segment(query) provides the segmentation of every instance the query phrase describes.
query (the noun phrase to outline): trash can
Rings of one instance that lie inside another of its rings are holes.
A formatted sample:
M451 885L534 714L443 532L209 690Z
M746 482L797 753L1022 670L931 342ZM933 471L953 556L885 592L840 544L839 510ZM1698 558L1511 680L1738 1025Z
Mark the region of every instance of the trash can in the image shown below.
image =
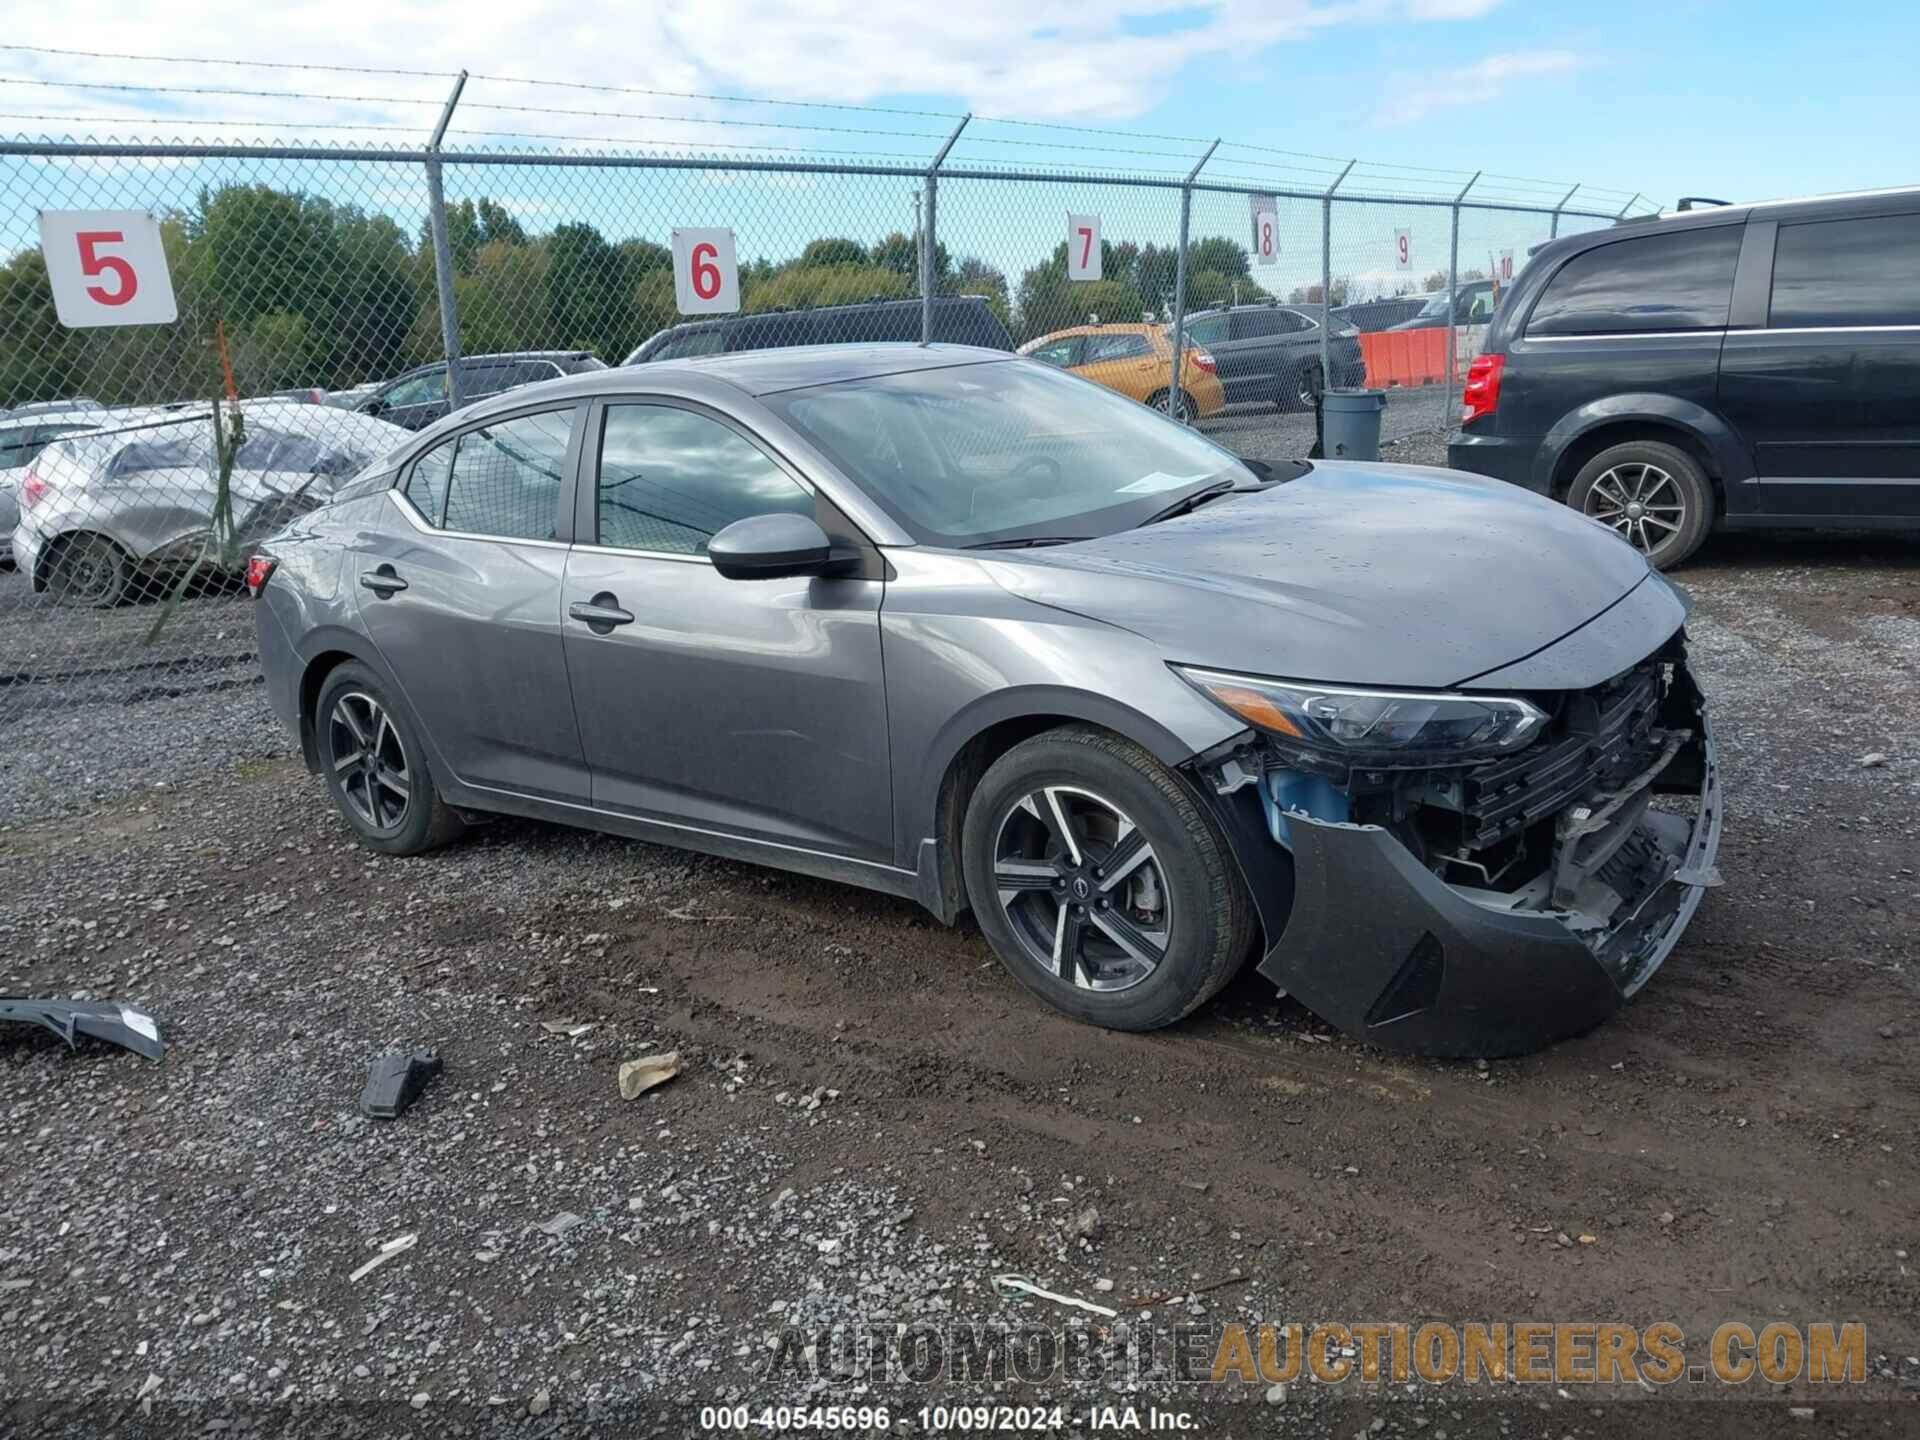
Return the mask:
M1386 391L1382 389L1334 389L1326 392L1322 399L1324 419L1323 447L1326 458L1368 461L1378 461L1382 413L1386 403Z

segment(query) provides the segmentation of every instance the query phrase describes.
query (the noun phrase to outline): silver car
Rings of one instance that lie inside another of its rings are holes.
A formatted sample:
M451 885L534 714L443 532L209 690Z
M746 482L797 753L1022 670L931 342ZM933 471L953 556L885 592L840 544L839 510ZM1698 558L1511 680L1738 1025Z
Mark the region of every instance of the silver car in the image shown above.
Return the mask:
M96 423L88 416L29 407L27 413L13 412L0 419L0 569L13 567L12 536L19 519L19 486L28 469L45 446L54 439L87 431Z
M1571 511L1511 486L1410 466L1248 463L1134 402L1038 363L967 347L878 345L768 351L591 373L517 390L445 419L270 540L248 567L268 692L349 827L373 850L410 855L449 841L482 813L535 817L783 867L912 898L946 922L969 910L1011 973L1069 1015L1123 1029L1168 1025L1204 1003L1245 961L1331 1022L1381 1046L1442 1054L1515 1054L1593 1025L1645 984L1676 942L1711 879L1721 820L1713 747L1683 646L1686 601L1629 546Z
M175 407L94 414L89 427L47 443L18 481L17 517L11 530L14 561L31 576L33 587L64 603L108 607L140 592L157 590L162 577L201 560L214 516L216 480L211 419L206 407ZM369 417L275 399L242 402L246 430L229 483L236 542L244 543L279 528L291 515L322 503L336 487L408 438L407 431Z

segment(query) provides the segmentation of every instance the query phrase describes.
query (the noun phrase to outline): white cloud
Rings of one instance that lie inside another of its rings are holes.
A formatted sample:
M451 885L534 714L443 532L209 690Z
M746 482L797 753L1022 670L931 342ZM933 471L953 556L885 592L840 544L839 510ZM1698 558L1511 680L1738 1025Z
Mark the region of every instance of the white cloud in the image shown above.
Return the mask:
M696 0L693 4L597 6L541 0L476 5L395 0L301 0L264 10L253 0L176 0L165 6L123 1L103 7L84 33L112 36L113 51L441 70L464 65L478 75L518 75L657 90L740 93L841 104L936 96L925 110L963 105L983 114L1025 119L1125 121L1149 110L1192 66L1216 66L1239 75L1269 73L1272 48L1337 27L1473 20L1499 0L1119 0L977 0L935 5L874 5L871 0ZM230 133L292 121L402 127L387 138L401 140L430 131L444 80L127 62L0 52L0 79L57 78L248 90L298 90L359 98L290 101L269 96L178 94L165 101L106 90L93 93L0 83L0 110L79 117L168 110L173 120L230 120ZM460 110L458 128L658 139L688 138L684 122L717 114L709 103L506 85L476 78ZM55 7L33 7L10 17L8 40L17 45L76 46L71 18ZM767 128L695 129L709 141L764 144L782 120L860 124L792 111L760 111ZM483 107L517 105L609 113L558 115ZM937 122L899 120L898 128L925 129ZM0 129L48 129L0 119ZM182 133L209 134L207 127L180 125Z
M1387 96L1372 118L1376 127L1412 123L1440 110L1487 103L1502 96L1512 81L1572 72L1588 63L1582 56L1567 50L1541 50L1493 54L1472 65L1444 70L1416 79L1405 79L1387 85Z

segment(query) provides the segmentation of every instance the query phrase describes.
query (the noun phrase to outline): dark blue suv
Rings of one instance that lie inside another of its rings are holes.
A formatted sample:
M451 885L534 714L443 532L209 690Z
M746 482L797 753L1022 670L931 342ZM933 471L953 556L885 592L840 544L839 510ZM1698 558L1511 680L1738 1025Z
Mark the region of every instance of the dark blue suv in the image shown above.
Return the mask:
M1920 530L1920 188L1688 211L1550 242L1536 252L1501 304L1467 378L1460 429L1449 440L1448 463L1556 497L1618 531L1664 568L1686 559L1712 529L1813 526Z

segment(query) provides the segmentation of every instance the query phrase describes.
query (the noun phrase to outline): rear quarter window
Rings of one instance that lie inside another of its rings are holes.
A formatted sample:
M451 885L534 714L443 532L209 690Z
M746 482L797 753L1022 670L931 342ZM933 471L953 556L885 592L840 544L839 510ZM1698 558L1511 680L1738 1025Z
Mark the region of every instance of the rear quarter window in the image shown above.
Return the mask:
M1734 274L1744 227L1734 225L1638 237L1605 244L1571 257L1554 276L1534 306L1526 328L1527 335L1569 335L1725 328L1728 318Z

